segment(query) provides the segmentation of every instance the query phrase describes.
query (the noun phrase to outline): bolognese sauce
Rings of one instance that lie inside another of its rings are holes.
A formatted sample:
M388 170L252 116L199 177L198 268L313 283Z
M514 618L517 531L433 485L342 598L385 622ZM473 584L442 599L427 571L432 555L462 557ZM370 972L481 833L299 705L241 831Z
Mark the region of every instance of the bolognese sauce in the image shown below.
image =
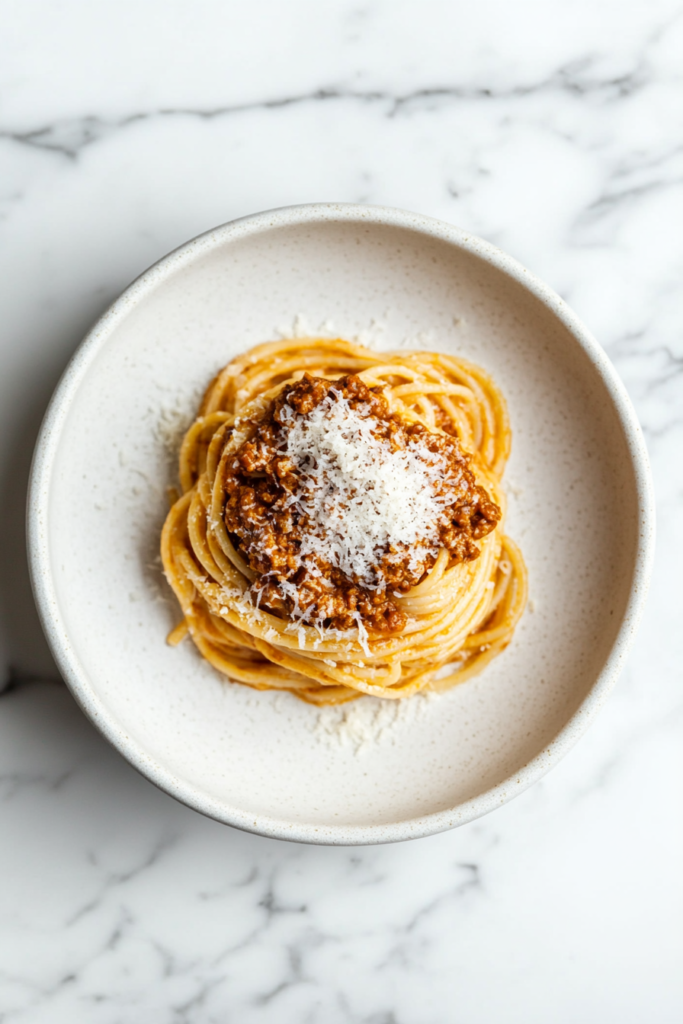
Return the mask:
M286 618L341 631L360 625L379 634L400 632L407 619L396 599L421 582L434 564L441 548L446 548L452 563L475 560L480 552L477 542L491 532L501 519L501 509L477 482L470 466L472 459L452 433L432 432L419 422L407 422L391 411L381 387L369 387L354 373L333 381L305 374L299 382L285 386L226 464L224 522L236 549L257 576L250 589L254 604ZM345 534L355 529L353 546L345 543ZM312 437L324 439L316 449Z

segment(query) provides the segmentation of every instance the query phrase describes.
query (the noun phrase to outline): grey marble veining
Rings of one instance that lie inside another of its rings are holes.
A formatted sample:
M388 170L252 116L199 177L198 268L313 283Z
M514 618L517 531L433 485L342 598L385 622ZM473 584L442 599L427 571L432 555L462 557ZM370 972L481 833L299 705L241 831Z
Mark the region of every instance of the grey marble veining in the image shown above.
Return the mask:
M683 7L680 0L561 2L344 2L135 4L39 3L5 6L0 51L0 254L3 328L0 343L0 666L7 686L0 701L1 878L0 1020L20 1024L219 1024L338 1024L538 1024L679 1022L683 1009L681 912L683 703L680 684L683 473ZM324 199L397 205L450 220L503 246L562 293L603 343L630 391L649 445L658 499L659 546L651 597L637 644L611 701L580 745L552 774L509 806L456 832L400 846L351 850L297 847L237 833L191 813L138 777L87 723L58 679L33 610L23 552L23 505L32 447L51 390L87 327L130 280L166 251L204 229L258 209Z

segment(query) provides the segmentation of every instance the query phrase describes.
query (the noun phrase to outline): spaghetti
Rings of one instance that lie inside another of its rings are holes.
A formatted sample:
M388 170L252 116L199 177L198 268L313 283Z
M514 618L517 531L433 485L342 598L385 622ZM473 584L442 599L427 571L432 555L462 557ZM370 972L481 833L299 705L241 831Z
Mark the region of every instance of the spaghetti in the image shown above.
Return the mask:
M510 448L510 431L504 400L491 379L479 367L445 354L420 352L378 353L340 339L299 339L260 345L231 362L209 385L195 422L185 436L180 453L181 495L171 508L161 536L164 570L182 608L183 620L167 638L176 645L188 632L203 656L227 678L261 689L284 689L313 704L340 704L366 694L396 700L426 689L443 691L475 675L509 643L526 602L526 570L519 549L502 531L505 502L500 482Z

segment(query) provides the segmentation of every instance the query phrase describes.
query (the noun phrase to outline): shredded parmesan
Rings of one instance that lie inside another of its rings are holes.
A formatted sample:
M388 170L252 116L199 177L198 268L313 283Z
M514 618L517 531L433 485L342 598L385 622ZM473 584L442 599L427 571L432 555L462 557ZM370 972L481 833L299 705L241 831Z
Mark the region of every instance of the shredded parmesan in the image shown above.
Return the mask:
M427 555L437 555L439 548L438 528L446 505L452 503L453 497L439 495L437 485L443 478L445 460L419 440L397 450L373 432L374 418L362 408L353 409L347 399L333 389L308 415L289 415L285 452L300 474L304 486L291 497L291 504L308 518L308 531L301 544L301 557L306 564L306 554L316 554L367 588L378 589L375 569L383 553L399 551L402 558L408 549L413 564Z

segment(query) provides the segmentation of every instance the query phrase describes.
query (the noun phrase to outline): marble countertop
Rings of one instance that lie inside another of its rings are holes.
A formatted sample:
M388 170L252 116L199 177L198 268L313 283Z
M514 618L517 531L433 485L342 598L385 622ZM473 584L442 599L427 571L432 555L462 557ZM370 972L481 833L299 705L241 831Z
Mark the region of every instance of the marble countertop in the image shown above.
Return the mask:
M683 5L679 0L517 0L395 0L251 0L122 0L7 3L0 40L0 304L0 679L1 905L0 1020L5 1024L451 1024L677 1024L683 1017L683 732L681 590L683 560ZM396 846L350 849L295 846L232 831L179 805L136 774L85 720L57 676L32 606L24 553L24 499L32 447L50 392L87 327L131 279L171 248L215 224L261 209L318 199L402 206L451 221L501 245L558 290L598 336L625 382L646 434L658 498L658 554L648 609L628 666L598 721L571 754L543 781L495 814L442 836Z

